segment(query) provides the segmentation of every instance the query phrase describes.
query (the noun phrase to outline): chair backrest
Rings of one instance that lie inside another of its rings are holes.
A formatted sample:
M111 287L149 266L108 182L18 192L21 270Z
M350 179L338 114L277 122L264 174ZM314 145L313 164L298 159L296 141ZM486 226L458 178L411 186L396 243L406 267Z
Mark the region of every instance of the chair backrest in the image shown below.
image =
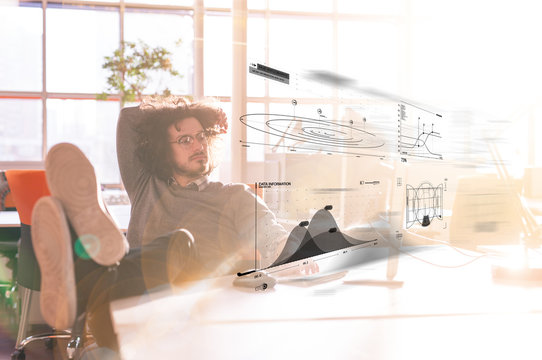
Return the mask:
M14 227L2 227L0 230L0 254L5 255L11 257L16 254L17 250L16 248L17 242L20 237L20 228ZM9 186L6 178L5 171L1 169L0 174L0 211L11 210L15 210L15 205L13 201Z
M32 245L31 238L31 227L32 211L35 204L39 198L50 195L44 170L6 170L6 177L9 185L15 206L19 214L21 225L21 241L19 247L19 251L17 281L20 285L33 290L39 290L40 286L40 275L39 268Z
M6 175L4 170L0 171L0 211L2 211L10 209L15 207L7 180Z

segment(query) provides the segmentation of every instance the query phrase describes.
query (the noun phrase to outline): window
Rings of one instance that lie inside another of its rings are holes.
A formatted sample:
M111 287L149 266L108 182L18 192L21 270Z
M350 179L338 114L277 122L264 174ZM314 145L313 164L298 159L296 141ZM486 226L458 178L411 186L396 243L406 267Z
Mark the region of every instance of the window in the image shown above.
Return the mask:
M141 9L127 9L125 13L124 28L124 40L134 42L143 41L147 44L153 47L160 46L165 48L172 53L172 60L174 67L183 77L174 79L170 76L162 77L151 74L151 79L148 88L151 92L161 92L166 86L174 94L193 94L193 85L192 81L193 75L193 38L194 36L192 11L164 11ZM140 25L145 23L145 27Z
M249 62L259 62L291 74L291 86L249 74L247 78L248 113L255 112L302 116L317 119L322 115L329 119L340 119L343 115L345 104L359 105L352 92L341 92L318 81L309 81L306 76L307 71L323 70L361 81L359 86L389 93L397 93L404 89L403 66L406 50L401 42L407 27L408 19L406 8L400 0L382 2L330 0L317 2L295 1L269 1L268 6L249 8L247 26L247 57ZM270 152L284 153L288 149L280 146L250 146L247 156L247 161L265 161ZM247 127L246 136L248 142L276 144L279 139ZM248 173L249 179L261 179L266 175L262 173ZM292 103L294 99L298 102L294 109ZM264 168L250 167L259 171Z
M204 87L206 96L230 96L232 87L232 21L230 13L209 13L205 16L204 39Z
M119 18L118 10L106 8L92 7L75 8L50 6L46 9L46 38L47 54L46 63L47 69L46 88L48 92L63 93L98 93L102 91L107 77L106 73L101 67L104 57L111 54L119 45Z
M69 141L76 143L92 161L106 183L120 182L115 156L115 127L119 109L118 101L96 101L95 94L105 90L106 73L101 67L104 57L116 49L120 40L143 41L152 46L163 46L173 53L175 68L183 75L182 79L152 76L148 88L150 93L161 90L166 86L175 94L194 94L196 82L203 84L203 95L217 98L226 109L231 113L232 70L233 56L246 56L248 61L258 61L292 73L307 70L327 70L365 78L370 85L381 85L383 80L389 91L397 91L399 67L397 63L400 52L398 44L402 11L396 1L380 7L366 1L355 4L341 0L311 1L248 1L246 53L232 53L232 1L209 0L100 2L82 0L73 5L49 0L45 9L39 1L20 3L26 6L7 6L8 11L2 11L2 35L15 28L15 36L0 35L1 45L15 49L0 55L0 64L12 71L2 72L0 86L0 108L13 115L0 119L0 126L8 127L13 118L24 118L24 125L9 128L10 132L29 134L24 142L4 140L3 161L42 161L45 151L58 142ZM288 87L248 75L246 87L248 103L243 105L249 112L290 111L292 98L296 97L300 103L297 112L314 110L303 101L313 104L319 99L328 116L337 115L342 99L325 87ZM240 139L232 139L229 134L225 142L225 159L215 176L226 179L230 176L230 146L235 146ZM263 162L265 151L263 147L253 146L243 162ZM203 56L194 53L196 28L203 29ZM371 54L361 64L357 57L360 47ZM248 137L268 142L264 133L258 134L249 131ZM203 5L203 17L195 17L193 13ZM196 78L197 66L203 66L202 78ZM45 49L42 41L43 19L45 19ZM194 64L195 57L203 58L203 64Z
M134 1L125 6L118 1L101 1L84 0L68 4L58 1L19 1L0 5L0 45L3 50L0 54L0 110L0 161L3 167L43 167L44 154L56 143L68 141L78 145L95 166L103 183L120 184L120 176L115 154L116 123L120 109L117 95L113 95L109 101L98 101L95 96L106 89L106 79L108 75L102 67L104 57L112 54L122 39L135 42L142 40L152 46L163 46L171 52L175 68L184 76L180 79L162 78L152 75L148 88L150 93L161 92L166 86L175 94L188 95L193 93L193 45L194 31L192 1ZM25 162L34 162L34 165L24 165ZM144 3L144 10L137 7Z
M0 47L2 51L0 58L0 91L42 91L42 34L43 26L41 9L32 7L20 7L0 6Z
M118 102L108 101L84 100L56 99L48 99L47 104L47 143L50 147L54 144L62 142L71 142L79 147L96 167L101 182L111 184L120 183L116 155L116 145L115 140L116 126L119 110Z
M0 99L0 133L0 161L41 161L42 133L42 125L41 121L42 111L42 104L40 99Z
M42 162L46 151L57 142L71 140L81 146L108 182L116 183L120 181L114 153L115 127L119 111L118 94L107 101L97 101L95 95L106 89L106 74L101 67L104 56L111 54L121 40L144 41L153 46L163 46L173 53L173 61L182 78L151 76L149 94L167 87L175 94L216 97L230 112L243 108L248 112L290 111L292 99L296 99L299 105L296 111L314 111L312 105L319 104L332 117L339 118L346 103L356 105L357 99L350 92L339 92L316 82L287 86L249 74L246 79L246 104L232 103L232 68L246 56L247 63L260 62L295 75L308 70L326 70L355 79L361 87L401 96L450 111L460 124L477 121L475 111L483 108L482 114L517 122L513 131L501 133L514 135L515 153L528 155L530 165L542 165L540 147L535 136L526 136L527 125L536 131L540 116L539 108L542 52L534 37L542 28L533 4L522 0L516 5L483 1L475 5L463 0L442 6L428 0L399 0L375 1L325 0L321 1L247 0L246 30L247 38L246 50L233 50L232 0L136 0L132 1L92 0L56 1L20 0L4 2L0 6L0 89L0 157L3 167L15 167L22 162ZM252 146L241 162L264 162L268 148ZM227 158L216 176L225 181L231 173L229 153L226 147ZM484 145L474 132L473 141L465 146L465 152ZM245 128L240 137L262 140L262 135ZM235 147L241 138L228 138L228 143ZM517 109L535 109L526 115ZM232 124L241 115L231 113ZM465 132L453 128L458 137ZM259 173L250 178L263 178Z

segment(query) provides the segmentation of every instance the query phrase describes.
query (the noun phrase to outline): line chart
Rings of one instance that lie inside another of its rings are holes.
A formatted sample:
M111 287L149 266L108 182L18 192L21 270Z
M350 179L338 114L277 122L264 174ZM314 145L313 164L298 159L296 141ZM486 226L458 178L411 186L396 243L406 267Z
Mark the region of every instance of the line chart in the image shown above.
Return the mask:
M400 103L398 106L398 130L399 134L398 143L398 150L401 155L438 159L443 160L443 155L441 150L442 144L442 135L439 129L442 127L442 116L405 103Z

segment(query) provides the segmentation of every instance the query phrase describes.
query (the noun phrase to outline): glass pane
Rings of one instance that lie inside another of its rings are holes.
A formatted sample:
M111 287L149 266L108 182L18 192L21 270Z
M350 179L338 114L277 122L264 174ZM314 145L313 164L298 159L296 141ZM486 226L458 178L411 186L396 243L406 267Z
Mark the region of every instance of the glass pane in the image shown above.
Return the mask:
M337 0L339 13L350 14L363 14L386 15L399 15L404 7L404 0L384 0L380 1L364 0Z
M264 152L265 146L259 144L265 143L265 132L256 130L252 127L247 127L247 132L246 136L247 142L250 147L247 150L247 161L264 161ZM247 103L247 114L261 113L265 113L265 105L261 103Z
M121 1L119 0L70 0L69 3L72 4L79 4L94 3L98 3L102 4L104 3L117 4ZM66 2L65 0L47 0L48 4L52 4L54 3L58 4L62 4ZM38 1L34 0L19 0L22 1L39 2L39 0ZM134 1L129 1L132 2Z
M300 74L309 70L324 70L333 71L333 53L332 49L333 35L333 29L331 20L288 18L274 18L270 20L269 49L269 66L290 73L291 80L293 72ZM269 82L271 96L289 97L314 96L309 89L302 87L296 88L295 80L290 82L290 87L276 81ZM296 33L291 33L294 28Z
M47 101L47 143L49 148L59 142L69 142L79 146L95 167L99 178L102 183L121 183L116 154L116 128L119 111L119 103L112 101L78 100L67 100L53 99Z
M400 64L399 51L399 33L396 25L388 23L357 22L347 21L339 23L338 36L338 62L339 74L353 78L360 87L375 89L389 93L397 93L399 85L399 68Z
M249 0L251 1L247 1L247 5L248 9L266 9L266 0Z
M231 140L231 131L232 127L237 125L236 123L234 126L233 122L238 120L232 118L231 102L220 102L215 105L222 108L228 118L229 128L228 133L221 135L223 141L222 146L221 153L218 154L218 167L211 173L209 177L211 181L220 181L224 183L230 183L232 178L231 175Z
M534 134L542 134L542 103L538 103L533 109L532 120L534 124ZM534 144L533 148L534 152L534 165L539 168L542 168L542 142L538 141L535 136ZM537 193L539 197L542 197L542 182L537 182L536 187ZM542 171L538 170L538 174L542 175Z
M182 78L174 77L168 74L156 72L150 75L150 80L145 92L149 94L160 93L167 87L173 94L190 94L194 91L192 86L193 74L193 20L191 15L186 12L174 11L155 12L144 10L132 10L125 12L125 40L135 42L140 40L153 47L161 46L172 53L173 68L181 74Z
M247 55L249 63L258 63L265 64L266 48L266 34L265 19L262 17L249 17L247 23ZM259 76L248 73L247 76L247 96L265 96L265 81Z
M525 104L540 102L540 84L542 80L542 47L538 46L542 26L539 3L526 1L517 3L482 1L478 2L460 1L438 5L434 2L417 0L413 2L413 12L416 16L412 29L410 70L411 87L414 98L457 108L477 110L498 118L516 118Z
M0 90L21 91L41 91L42 87L42 10L38 8L20 7L5 5L0 5L0 50Z
M183 6L192 6L194 1L192 0L131 0L125 2L128 3L141 4L158 5L162 5Z
M270 115L268 120L270 124L277 119L292 119L289 121L280 121L271 129L268 123L261 123L261 130L268 132L266 142L271 146L266 146L265 153L287 153L295 150L305 154L307 148L309 153L318 151L309 149L315 149L314 142L305 143L305 139L311 139L311 134L307 135L307 126L311 127L315 120L326 119L333 119L333 107L330 105L322 105L306 104L299 100L296 106L290 103L270 104Z
M205 38L204 45L204 92L206 96L230 96L232 89L232 21L231 16L217 16L205 15L204 38Z
M117 4L121 1L119 0L72 0L68 3L75 5L79 3L85 3L83 4L90 3L99 3L101 4L106 3L113 4ZM66 0L47 0L48 5L49 4L63 4L67 2ZM21 0L24 1L29 1L27 0ZM35 0L29 0L32 1L37 1ZM134 1L129 1L132 2Z
M233 6L233 1L231 0L204 0L204 5L205 7L218 8L232 8ZM251 1L247 1L248 4Z
M46 16L47 46L47 91L54 92L70 92L99 93L105 90L107 74L102 68L105 56L111 55L118 46L119 40L119 17L118 10L109 11L88 7L83 9L59 8L48 7Z
M276 103L270 104L270 113L273 114L279 115L286 118L290 117L292 118L301 117L314 120L323 119L327 120L329 119L333 119L333 109L332 105L314 104L306 103L300 98L295 106L290 103Z
M288 0L273 0L269 2L269 6L271 10L297 11L310 12L333 12L333 0L320 0L316 1L312 0L298 0L294 1Z
M41 100L31 99L0 99L0 133L0 161L42 161L42 104Z

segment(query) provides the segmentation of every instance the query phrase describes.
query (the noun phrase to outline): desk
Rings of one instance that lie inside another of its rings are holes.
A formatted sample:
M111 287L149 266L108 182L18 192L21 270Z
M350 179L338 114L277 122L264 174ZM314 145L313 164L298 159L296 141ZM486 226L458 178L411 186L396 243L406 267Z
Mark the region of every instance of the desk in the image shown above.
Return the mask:
M20 227L20 221L19 216L17 211L0 211L0 227Z
M107 208L110 214L117 224L117 225L121 231L126 232L128 228L130 216L131 206L129 205L108 205Z
M385 278L386 260L358 267L350 271L343 277L311 286L307 282L280 283L267 292L246 292L231 286L231 276L202 282L196 290L174 294L165 291L149 296L120 300L112 303L112 312L124 359L174 358L201 359L428 359L541 359L542 349L539 339L542 329L542 286L528 287L495 284L491 277L489 259L482 258L464 267L443 269L401 254L397 279L403 281L402 286L377 281ZM472 259L444 246L425 247L414 254L420 258L443 265L463 264Z

